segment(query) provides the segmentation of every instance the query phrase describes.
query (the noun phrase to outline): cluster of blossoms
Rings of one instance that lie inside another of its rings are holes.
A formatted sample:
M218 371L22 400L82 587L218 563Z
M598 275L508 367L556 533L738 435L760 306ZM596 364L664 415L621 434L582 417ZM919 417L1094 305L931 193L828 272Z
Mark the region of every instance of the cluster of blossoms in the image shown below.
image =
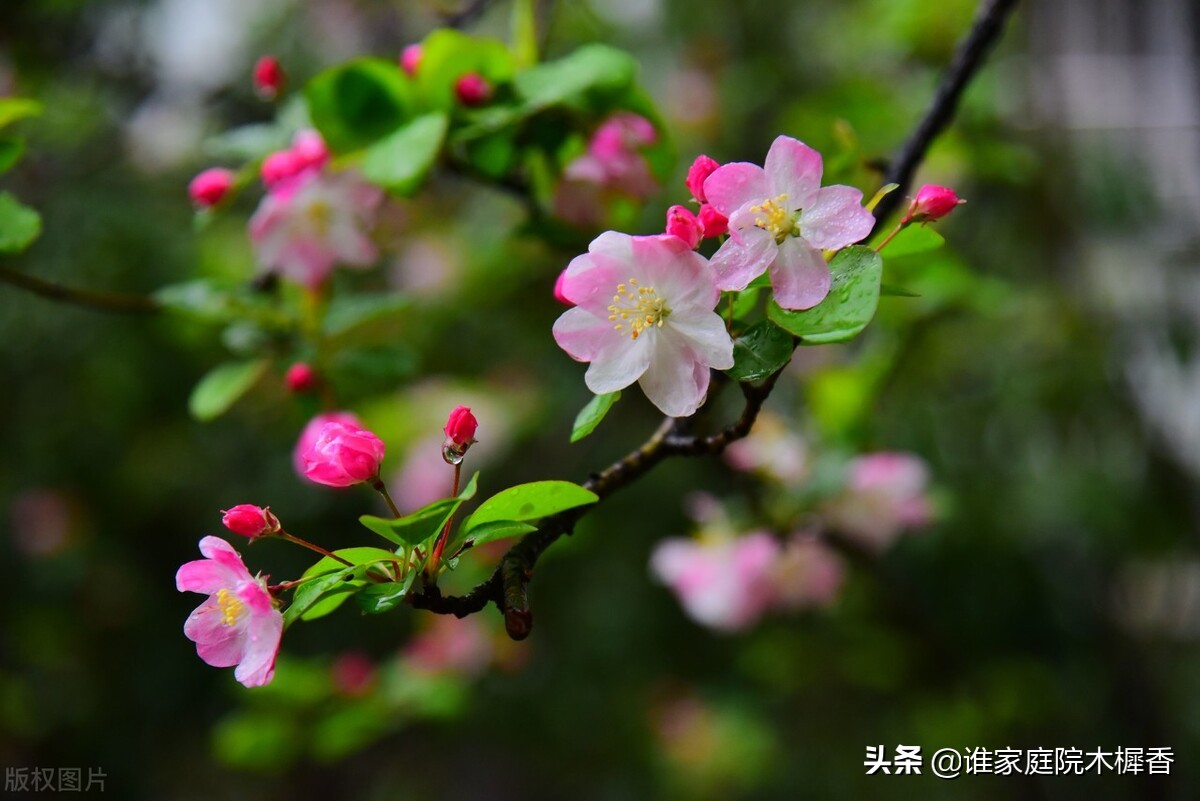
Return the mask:
M566 165L555 198L555 212L558 217L581 227L597 226L602 220L606 197L619 196L639 200L647 198L659 188L643 150L659 141L658 132L648 119L632 112L619 112L610 116L600 124L588 141L585 151Z

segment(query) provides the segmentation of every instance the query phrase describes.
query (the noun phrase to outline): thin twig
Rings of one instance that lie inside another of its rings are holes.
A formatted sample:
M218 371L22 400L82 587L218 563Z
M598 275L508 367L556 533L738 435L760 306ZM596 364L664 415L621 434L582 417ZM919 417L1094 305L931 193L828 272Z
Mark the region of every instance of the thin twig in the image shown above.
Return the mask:
M923 161L931 144L953 119L963 92L981 66L985 57L997 41L1019 0L984 0L967 35L961 40L925 114L890 164L883 183L897 183L899 187L884 197L875 210L877 222L883 222L903 204L917 168Z
M472 0L455 12L447 13L443 15L444 27L460 29L468 26L484 14L494 0Z
M85 290L70 288L5 268L0 266L0 281L7 283L51 300L104 311L122 313L154 313L161 310L160 304L150 296Z

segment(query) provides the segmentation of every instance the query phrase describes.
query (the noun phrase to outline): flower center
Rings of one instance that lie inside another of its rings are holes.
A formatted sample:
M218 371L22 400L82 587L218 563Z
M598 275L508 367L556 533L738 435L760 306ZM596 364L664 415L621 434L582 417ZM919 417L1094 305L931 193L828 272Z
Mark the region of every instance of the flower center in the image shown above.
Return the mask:
M781 194L777 198L764 200L761 204L749 207L749 211L756 214L755 226L772 234L778 244L795 232L796 224L796 215L786 208L787 194Z
M223 588L217 592L217 603L222 615L222 622L228 626L233 626L245 607L244 603L229 589Z
M315 200L309 204L306 210L310 222L320 237L327 234L332 222L332 210L326 202L322 200Z
M610 312L609 320L615 323L615 330L624 332L628 324L631 339L636 340L646 328L661 327L671 312L664 299L660 297L655 288L638 286L637 278L630 278L627 284L619 284L612 304L608 308Z

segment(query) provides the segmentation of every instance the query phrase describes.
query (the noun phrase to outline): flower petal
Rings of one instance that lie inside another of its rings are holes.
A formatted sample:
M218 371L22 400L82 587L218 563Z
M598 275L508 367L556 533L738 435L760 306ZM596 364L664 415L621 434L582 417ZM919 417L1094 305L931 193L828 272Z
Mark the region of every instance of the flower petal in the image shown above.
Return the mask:
M775 299L780 306L786 309L801 310L816 306L828 295L831 284L831 272L820 250L814 248L801 238L789 237L780 245L777 257L771 267L770 272Z
M224 539L213 536L206 536L199 542L199 549L204 556L224 566L235 573L239 579L249 579L250 575L242 559L236 550Z
M733 229L731 219L731 236L721 246L710 261L715 274L716 286L723 290L742 290L755 278L763 273L776 257L777 249L774 237L769 233L750 224L739 230Z
M614 323L598 316L581 307L576 306L563 313L553 325L553 335L557 344L573 358L579 361L591 361L599 355L616 346L615 339L624 337L614 329Z
M791 137L779 136L774 141L766 157L764 167L768 183L768 196L772 198L784 194L788 195L787 206L792 209L805 208L817 197L823 170L821 156L817 151Z
M210 595L222 588L234 586L242 578L240 574L226 565L211 559L203 559L189 562L180 567L176 576L177 590L181 592L196 592Z
M272 610L268 613L253 615L246 625L244 654L235 671L235 679L248 687L263 686L272 680L283 629L282 615L276 610Z
M621 336L615 340L607 337L601 347L597 350L585 375L585 383L594 394L604 394L623 389L639 379L649 367L654 350L654 342L662 338L663 331L656 329L647 329L644 334L635 340L628 336Z
M704 181L704 192L710 205L717 209L723 216L730 217L733 213L747 204L760 202L769 196L767 176L762 167L746 162L734 162L719 167Z
M708 261L688 247L685 242L674 236L634 237L632 256L637 271L636 275L643 286L654 288L667 303L673 314L697 311L709 312L715 307L720 297L720 291L716 289L714 273Z
M688 340L690 346L698 358L707 367L719 369L727 369L733 366L733 342L725 327L725 323L718 314L710 311L705 313L686 316L680 315L672 315L665 326Z
M862 240L870 234L875 222L874 216L862 206L862 193L857 189L847 186L836 185L822 188L811 205L804 209L799 221L802 237L816 248L835 250Z
M694 413L704 401L709 383L710 369L697 358L687 340L668 327L656 332L660 335L655 338L653 359L638 382L649 400L666 415L673 417L686 417Z
M240 629L236 626L227 625L224 621L224 613L218 605L216 598L212 596L195 609L184 623L184 635L197 644L197 653L203 661L214 667L230 667L242 660L243 644Z

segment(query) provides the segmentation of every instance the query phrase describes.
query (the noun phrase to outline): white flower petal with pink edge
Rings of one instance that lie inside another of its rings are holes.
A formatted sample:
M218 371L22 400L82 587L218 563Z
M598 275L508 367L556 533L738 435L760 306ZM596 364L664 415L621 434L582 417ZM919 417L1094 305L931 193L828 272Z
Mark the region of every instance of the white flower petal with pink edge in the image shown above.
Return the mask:
M828 293L831 283L828 267L824 263L822 250L837 250L867 237L875 223L872 214L862 206L862 193L853 187L835 186L821 188L822 160L818 152L791 137L781 136L774 141L765 160L765 167L744 163L727 164L715 170L704 183L704 191L713 207L728 218L730 238L719 248L712 261L719 289L737 291L743 289L755 278L769 269L777 303L788 309L807 309L819 304Z
M710 368L727 369L733 365L732 341L714 310L720 297L710 265L676 236L635 237L607 231L591 243L588 253L574 259L562 275L562 294L575 305L558 318L553 330L556 341L572 358L590 363L584 381L597 394L615 392L639 380L648 398L664 413L676 417L693 414L706 399Z
M184 634L197 644L197 652L203 661L215 667L230 667L236 665L235 678L248 687L265 685L273 677L275 657L281 640L283 625L282 614L275 607L264 580L251 576L237 552L223 539L206 536L200 543L200 551L208 558L184 564L177 573L176 582L179 591L195 591L209 596L188 618L184 626Z

